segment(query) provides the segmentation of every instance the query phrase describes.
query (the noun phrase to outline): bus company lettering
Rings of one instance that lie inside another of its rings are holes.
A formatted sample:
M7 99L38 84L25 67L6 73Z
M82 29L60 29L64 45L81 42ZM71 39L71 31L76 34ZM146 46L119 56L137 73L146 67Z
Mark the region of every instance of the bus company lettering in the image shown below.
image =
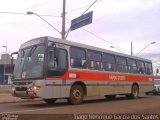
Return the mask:
M117 81L119 80L124 81L122 80L126 80L126 76L116 75L109 75L109 80L117 80Z

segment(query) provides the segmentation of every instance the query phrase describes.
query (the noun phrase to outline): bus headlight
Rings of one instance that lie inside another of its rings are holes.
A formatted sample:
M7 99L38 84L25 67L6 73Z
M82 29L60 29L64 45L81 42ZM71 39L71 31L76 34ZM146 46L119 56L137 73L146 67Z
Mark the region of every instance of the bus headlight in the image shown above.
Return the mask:
M40 90L41 88L41 86L34 86L34 90Z

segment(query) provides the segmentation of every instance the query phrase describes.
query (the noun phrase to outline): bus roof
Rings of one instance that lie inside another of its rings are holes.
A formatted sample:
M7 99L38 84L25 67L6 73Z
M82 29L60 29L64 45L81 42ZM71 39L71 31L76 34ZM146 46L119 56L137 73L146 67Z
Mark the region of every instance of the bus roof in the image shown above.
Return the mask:
M80 43L75 42L67 40L64 40L59 38L47 36L43 36L45 37L41 37L33 39L21 45L21 49L22 49L24 45L25 47L27 43L27 46L29 42L33 42L35 39L35 41L39 39L41 42L41 40L44 41L44 39L48 39L48 41L53 41L59 43L68 45L82 48L93 50L106 53L112 54L120 56L124 56L124 57L136 59L145 61L150 62L151 62L151 60L135 56L128 55L123 53L116 52L109 50L101 48L88 45L87 45Z
M87 45L80 43L74 42L67 40L63 40L58 38L47 36L48 38L48 40L54 41L60 43L62 43L68 45L79 47L93 50L97 51L104 52L117 55L126 57L130 58L139 59L137 60L142 60L146 61L151 62L151 60L139 57L135 56L128 55L123 53L116 52L109 50L101 48L88 45Z

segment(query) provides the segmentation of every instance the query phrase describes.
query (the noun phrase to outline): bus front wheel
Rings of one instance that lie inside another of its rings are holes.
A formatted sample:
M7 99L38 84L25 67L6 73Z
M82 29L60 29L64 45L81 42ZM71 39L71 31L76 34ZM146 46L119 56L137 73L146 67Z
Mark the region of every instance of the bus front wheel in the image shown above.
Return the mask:
M84 96L84 92L83 88L79 85L73 85L71 88L70 93L70 97L68 98L68 102L74 105L77 105L82 103L83 101Z

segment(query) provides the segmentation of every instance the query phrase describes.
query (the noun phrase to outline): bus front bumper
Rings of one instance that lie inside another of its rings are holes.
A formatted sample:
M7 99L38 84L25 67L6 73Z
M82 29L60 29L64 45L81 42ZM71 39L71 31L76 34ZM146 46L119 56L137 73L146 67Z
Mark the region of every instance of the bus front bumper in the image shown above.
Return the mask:
M33 99L38 97L35 92L32 88L22 87L12 87L11 92L12 96L17 97L24 99Z

